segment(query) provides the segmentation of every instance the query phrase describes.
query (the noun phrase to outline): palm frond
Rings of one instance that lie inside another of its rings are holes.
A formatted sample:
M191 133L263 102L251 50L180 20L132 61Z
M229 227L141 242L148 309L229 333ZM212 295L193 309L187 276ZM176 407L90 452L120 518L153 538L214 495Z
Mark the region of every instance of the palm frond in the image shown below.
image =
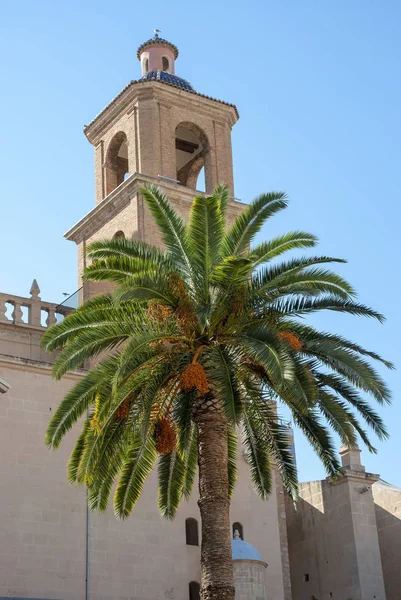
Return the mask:
M153 270L157 269L169 272L175 270L175 266L166 253L166 252L148 244L131 239L121 238L116 238L111 240L98 240L90 243L87 248L87 254L88 258L96 261L109 258L119 258L132 262L126 262L134 269L132 272Z
M182 219L173 208L166 197L157 186L150 184L140 190L145 202L153 217L156 224L161 232L163 241L170 254L170 257L182 272L187 274L191 280L193 276L193 271L190 259L190 250L187 244L185 232L185 225Z
M250 244L265 222L273 215L286 207L288 203L286 196L283 192L270 192L262 195L258 197L239 214L231 227L224 237L222 248L222 257L238 255L248 250Z
M333 441L327 428L323 425L316 409L310 409L306 415L292 407L292 415L295 423L301 430L322 462L329 476L335 476L340 472L341 466L339 462Z
M47 447L57 448L64 436L83 415L91 405L95 403L97 393L106 385L108 385L114 374L118 360L118 356L111 356L101 362L95 367L90 370L85 377L78 382L66 395L57 408L47 427L45 439Z
M161 515L168 519L173 519L177 511L182 494L185 476L186 466L176 449L168 454L160 457L158 463L158 505Z
M355 432L352 424L350 423L349 416L343 404L333 395L322 390L321 389L319 396L318 404L321 412L332 428L339 436L343 445L350 447L355 447L357 442Z
M294 371L294 361L292 355L284 346L273 332L266 327L254 325L238 334L233 345L233 349L248 357L253 361L263 366L269 375L270 383L278 385L282 385L293 377Z
M126 425L122 419L113 418L106 423L99 432L88 430L85 440L85 448L79 466L77 479L79 483L90 485L98 478L101 480L107 476L110 464L114 457L124 445L125 438L127 430Z
M242 412L242 399L236 373L238 367L236 363L234 350L217 346L210 350L205 361L209 381L213 383L220 399L228 419L232 423L238 423Z
M173 397L172 415L178 431L178 447L180 452L185 453L188 449L193 438L192 423L192 413L195 397L195 392L186 392L180 391Z
M318 342L306 342L303 349L303 353L317 358L324 364L344 377L355 386L369 393L381 404L391 402L391 392L382 378L370 364L366 361L361 359L358 354L350 350L343 348L329 340L321 340Z
M360 395L355 388L351 385L341 376L331 373L318 373L314 375L320 383L329 388L346 400L349 404L355 408L363 418L369 427L371 427L380 440L384 440L388 438L388 433L383 421L379 415L372 408Z
M124 460L121 473L114 496L114 509L115 515L119 518L124 519L128 517L140 496L145 482L153 467L156 460L156 456L155 443L153 438L150 434L144 443L139 433L132 438L129 450Z
M213 191L212 196L216 198L218 202L219 208L223 222L224 227L225 226L226 218L226 213L229 200L229 195L230 193L228 188L224 185L218 184Z
M190 428L191 436L188 446L183 456L183 459L185 463L185 473L182 491L182 495L188 500L190 498L193 488L197 471L198 448L197 445L197 428L195 424Z
M224 233L224 224L221 213L219 197L213 195L208 197L200 196L195 197L192 204L186 231L187 246L190 250L190 256L197 288L203 301L207 303L209 296L209 280L212 269L219 257L220 248Z
M88 432L89 428L89 419L87 418L84 422L81 432L76 441L67 463L67 477L70 484L75 483L78 478L78 472L80 464L85 448L85 444L86 436Z
M292 441L289 436L287 428L281 422L276 413L276 405L266 397L266 391L261 388L260 384L256 383L250 378L246 376L243 382L246 391L247 401L245 404L245 410L248 416L257 428L259 432L260 437L264 439L269 451L271 457L274 461L281 476L285 488L291 498L295 500L298 494L298 486L297 471L294 457L292 451Z
M238 440L235 428L229 426L227 432L228 454L228 476L229 498L231 499L233 495L235 487L236 482L238 477L237 456Z
M269 450L265 441L260 435L261 434L251 418L246 414L243 419L242 434L242 440L245 451L245 457L248 463L250 471L252 484L256 492L263 500L267 500L272 490L272 479L270 457Z
M348 300L355 293L351 285L341 276L331 271L313 266L324 263L345 262L339 259L328 257L313 257L309 258L294 259L288 263L283 263L279 265L265 267L253 277L251 285L252 296L260 297L272 300L281 295L288 295L325 293Z
M253 263L254 268L279 256L285 252L300 248L313 247L317 244L317 239L314 235L301 231L294 231L274 238L267 242L262 243L254 248L249 252L248 257Z
M285 296L271 302L271 308L278 313L287 316L300 316L305 314L309 314L323 310L328 310L350 314L356 316L363 316L377 319L381 324L385 319L383 315L363 304L357 303L350 300L346 300L333 296L328 296L316 298L311 298L307 296L292 295L290 296Z
M157 300L168 306L174 305L175 301L173 295L169 287L167 277L157 272L146 272L131 276L123 281L115 291L113 296L116 303L118 304L122 302L145 303L153 300Z

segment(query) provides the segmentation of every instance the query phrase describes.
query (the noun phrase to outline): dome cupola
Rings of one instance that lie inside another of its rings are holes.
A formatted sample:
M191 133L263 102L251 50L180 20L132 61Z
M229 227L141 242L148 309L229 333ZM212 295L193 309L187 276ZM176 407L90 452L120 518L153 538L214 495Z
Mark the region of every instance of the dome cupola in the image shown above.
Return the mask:
M234 531L234 537L231 542L232 546L232 559L235 561L240 560L247 560L262 561L261 556L257 549L250 544L242 540L238 531Z
M152 38L140 45L137 51L137 56L141 63L143 77L147 75L147 73L154 71L162 71L174 75L175 71L175 59L179 56L178 48L173 44L159 36L160 31L155 28L153 38Z
M194 91L193 87L189 82L182 78L175 75L175 60L178 56L179 52L177 47L173 44L159 36L160 31L156 29L152 38L140 45L137 52L137 56L141 63L142 73L141 81L151 80L164 82L190 91Z

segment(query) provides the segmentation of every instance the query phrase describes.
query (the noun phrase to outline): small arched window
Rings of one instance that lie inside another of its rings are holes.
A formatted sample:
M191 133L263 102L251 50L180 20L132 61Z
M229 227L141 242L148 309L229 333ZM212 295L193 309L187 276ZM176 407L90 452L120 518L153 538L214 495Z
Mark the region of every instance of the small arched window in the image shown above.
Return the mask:
M147 57L144 61L144 73L142 74L146 75L149 71L149 60Z
M243 529L243 527L241 523L239 522L234 522L232 527L233 537L235 540L236 536L236 531L238 531L239 537L242 540L244 540Z
M186 540L187 545L199 546L198 521L194 518L187 518L185 522Z
M125 239L125 235L123 231L120 230L116 232L113 237L113 241L115 239Z
M189 600L200 600L200 584L197 582L193 581L189 583Z
M162 58L162 70L165 71L169 71L170 66L168 57L164 56Z

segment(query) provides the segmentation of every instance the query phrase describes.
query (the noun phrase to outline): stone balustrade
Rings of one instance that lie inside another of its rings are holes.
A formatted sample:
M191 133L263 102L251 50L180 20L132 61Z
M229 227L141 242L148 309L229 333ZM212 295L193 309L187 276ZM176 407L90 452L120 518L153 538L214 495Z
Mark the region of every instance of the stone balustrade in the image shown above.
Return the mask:
M25 327L45 329L70 313L74 309L53 303L42 301L39 295L40 289L35 279L30 290L31 297L27 298L3 293L0 293L0 324L4 323L8 323ZM11 316L7 315L9 305L13 306ZM25 318L23 308L27 309Z

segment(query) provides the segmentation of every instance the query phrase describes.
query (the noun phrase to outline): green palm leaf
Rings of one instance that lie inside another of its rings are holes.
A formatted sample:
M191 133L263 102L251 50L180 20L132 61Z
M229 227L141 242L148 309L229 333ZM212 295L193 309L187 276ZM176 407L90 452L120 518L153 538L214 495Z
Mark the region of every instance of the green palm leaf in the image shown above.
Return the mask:
M197 288L203 301L207 302L209 298L209 281L212 270L219 256L220 248L224 233L224 224L221 213L219 197L217 195L208 197L198 196L194 198L189 217L189 221L187 227L187 244L191 251L191 261Z
M196 425L192 425L190 432L190 438L188 446L183 455L183 460L185 464L185 472L182 490L182 496L188 500L190 498L193 488L197 471L198 448L197 443L197 430Z
M185 225L183 220L176 212L158 187L150 183L149 185L139 191L144 199L162 235L164 244L169 251L171 258L180 269L192 279L193 273L190 257L190 250L187 244L185 230Z
M242 407L242 401L241 394L236 374L238 357L235 357L235 351L217 346L212 348L207 357L205 364L207 366L209 379L215 386L223 407L230 422L234 423L238 423L241 417Z
M126 456L124 460L121 473L114 496L114 511L117 517L124 519L128 517L140 496L145 482L153 467L156 460L155 442L150 434L144 443L139 434L136 434L133 438Z
M237 458L238 446L238 440L236 432L233 427L229 427L228 430L227 443L228 441L228 466L229 496L230 500L232 497L234 492L235 486L238 476Z
M113 356L104 360L95 367L67 393L51 419L47 428L45 439L47 447L57 448L64 436L95 401L98 391L106 386L113 376L118 360L118 356Z
M317 244L317 238L311 234L300 231L294 231L277 237L267 242L262 243L251 250L248 256L252 261L254 268L279 256L285 252L300 248L313 247Z
M238 255L247 250L254 237L258 233L265 222L273 215L287 206L287 200L286 195L282 192L271 192L258 197L237 216L232 226L226 234L223 241L223 248L222 257Z
M185 476L186 466L176 449L175 450L168 454L160 457L158 464L158 505L161 515L168 519L174 518L182 495Z
M251 479L256 492L263 500L267 500L271 492L272 486L272 480L270 458L268 449L258 429L253 420L246 415L243 422L242 436L242 440L245 450L245 456L250 469Z

